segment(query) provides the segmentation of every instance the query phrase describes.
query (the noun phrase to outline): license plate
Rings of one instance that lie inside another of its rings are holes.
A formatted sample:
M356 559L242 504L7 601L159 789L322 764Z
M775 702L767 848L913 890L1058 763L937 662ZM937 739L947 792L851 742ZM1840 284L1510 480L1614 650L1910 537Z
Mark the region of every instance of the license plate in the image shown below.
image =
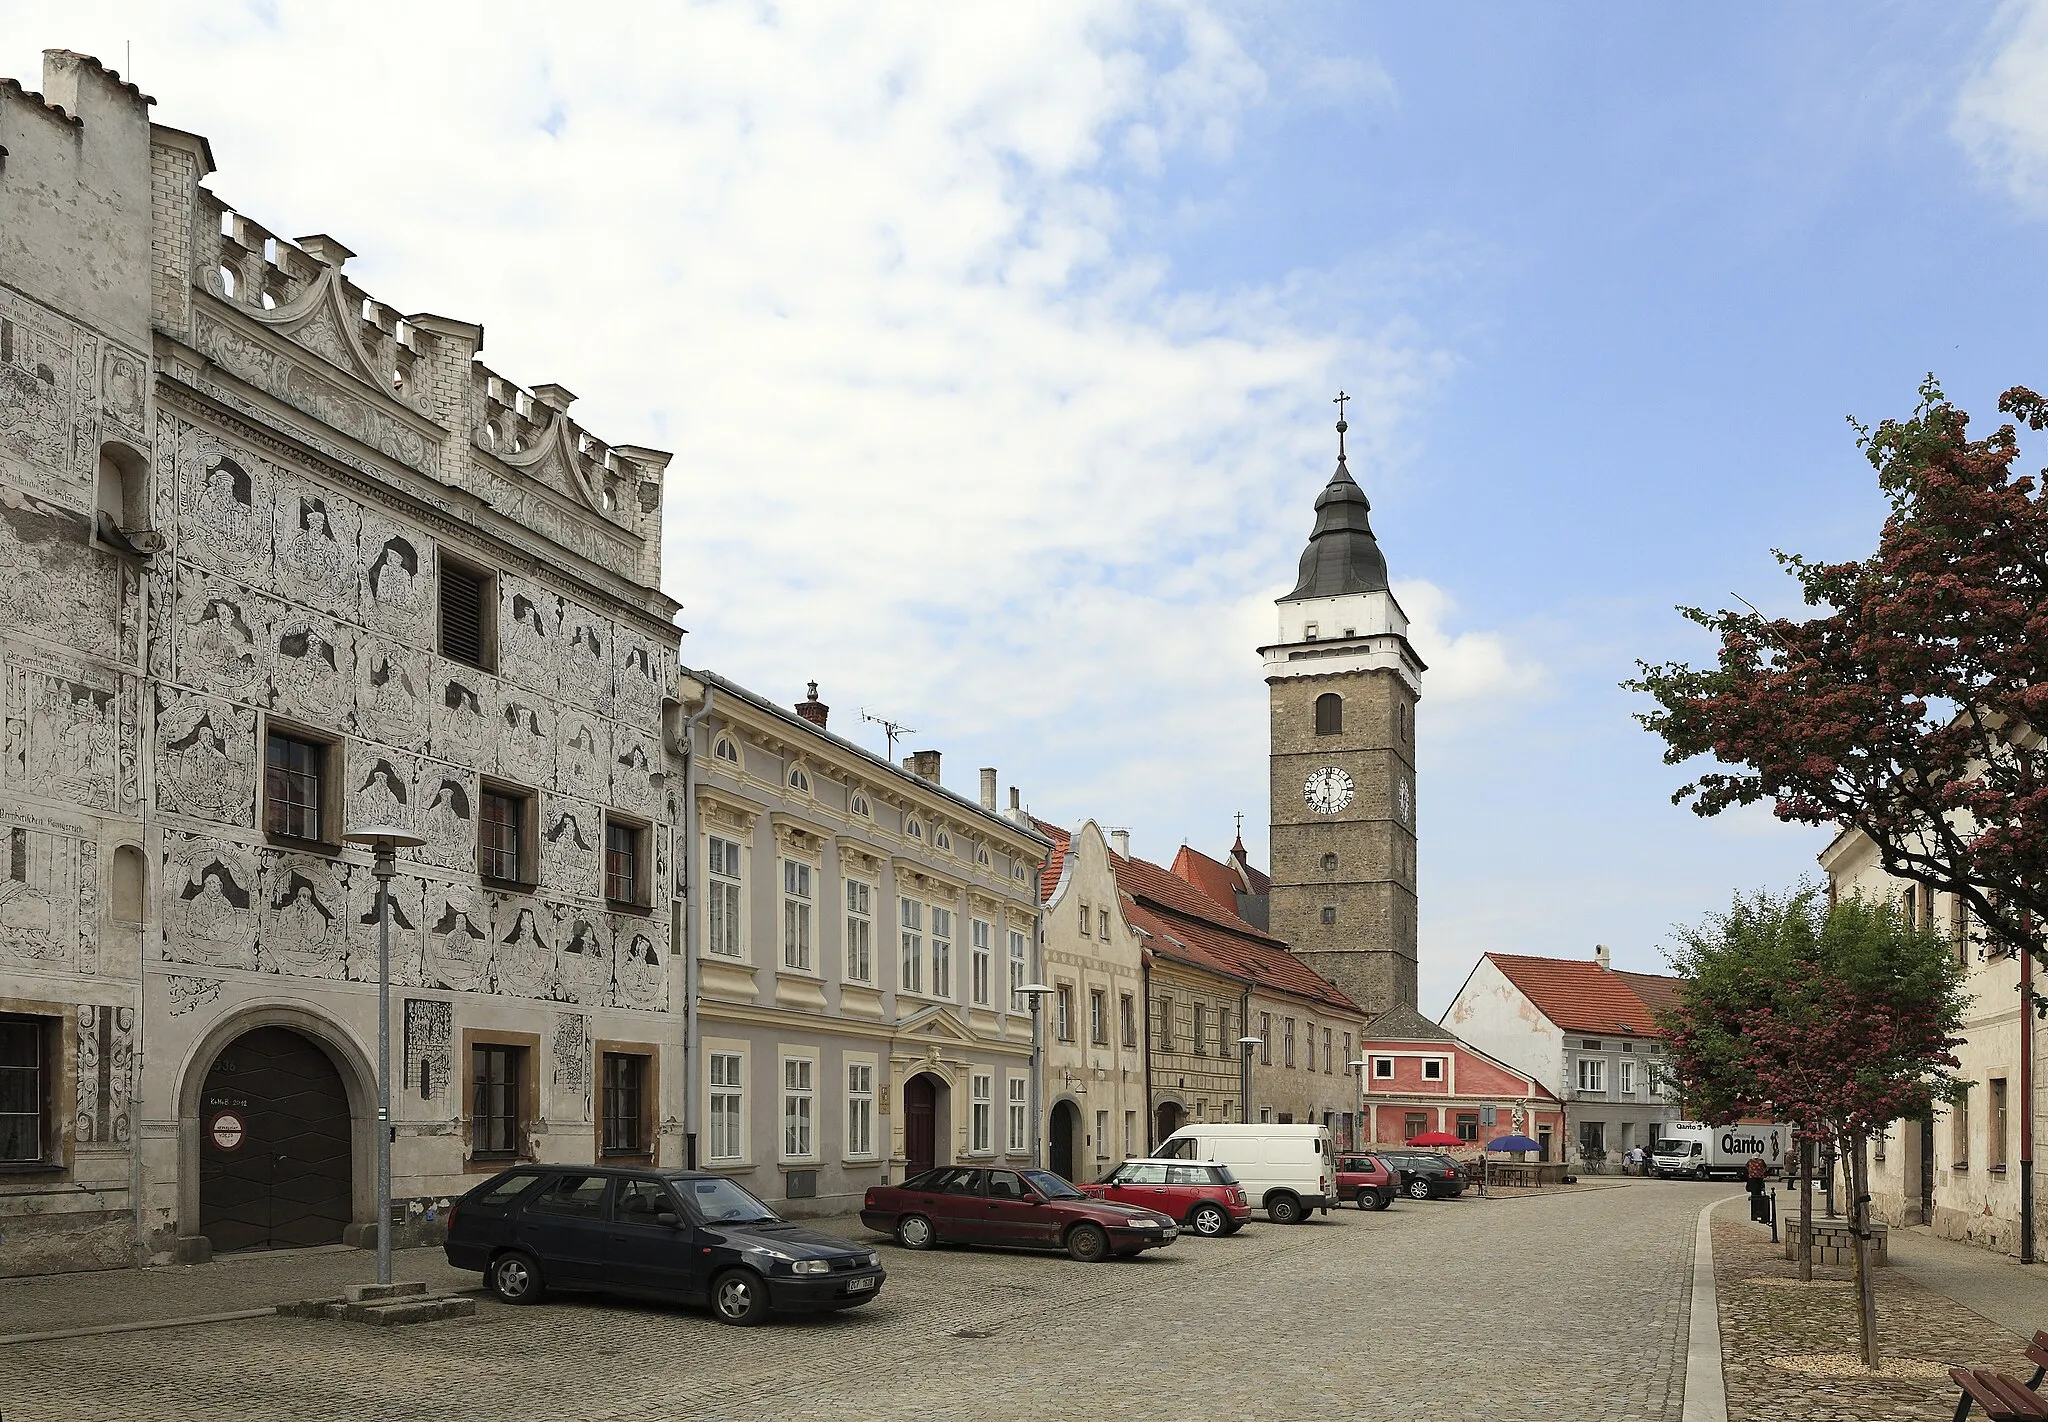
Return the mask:
M1169 1227L1162 1231L1162 1239L1170 1241L1176 1239L1178 1234L1178 1227Z
M877 1281L873 1276L855 1278L849 1282L848 1288L849 1292L859 1292L873 1289L876 1285Z

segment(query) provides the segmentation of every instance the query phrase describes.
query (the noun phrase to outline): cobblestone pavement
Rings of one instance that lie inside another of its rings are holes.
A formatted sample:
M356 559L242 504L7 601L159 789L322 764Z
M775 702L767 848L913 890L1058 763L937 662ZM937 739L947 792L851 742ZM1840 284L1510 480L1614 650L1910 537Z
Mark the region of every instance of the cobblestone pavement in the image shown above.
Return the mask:
M845 1314L738 1331L695 1310L604 1300L573 1300L516 1310L485 1301L476 1318L389 1329L278 1317L0 1347L0 1410L9 1422L118 1417L182 1419L569 1419L1058 1418L1153 1415L1519 1422L1646 1422L1679 1417L1694 1219L1722 1187L1649 1182L1622 1188L1493 1201L1400 1202L1383 1214L1344 1210L1295 1228L1256 1223L1231 1240L1187 1239L1133 1261L1086 1266L1053 1256L946 1250L918 1256L884 1245L890 1280L874 1305ZM176 1313L226 1311L255 1297L232 1273L278 1288L293 1260L206 1265L173 1303ZM87 1294L120 1308L134 1274L25 1281L43 1292L41 1327L78 1315ZM433 1256L401 1254L400 1276L422 1277ZM13 1281L0 1290L10 1321L19 1323Z
M1813 1378L1771 1365L1770 1358L1856 1353L1858 1330L1852 1268L1815 1267L1813 1285L1798 1284L1796 1263L1786 1261L1764 1227L1750 1223L1736 1203L1717 1211L1713 1230L1716 1273L1729 1422L1817 1422L1851 1418L1864 1422L1944 1421L1951 1418L1959 1395L1946 1376L1947 1365L1995 1368L2027 1378L2033 1370L2023 1357L2024 1340L1958 1303L1907 1278L1897 1267L1875 1269L1880 1351L1888 1359L1913 1359L1940 1365L1937 1376L1921 1379Z

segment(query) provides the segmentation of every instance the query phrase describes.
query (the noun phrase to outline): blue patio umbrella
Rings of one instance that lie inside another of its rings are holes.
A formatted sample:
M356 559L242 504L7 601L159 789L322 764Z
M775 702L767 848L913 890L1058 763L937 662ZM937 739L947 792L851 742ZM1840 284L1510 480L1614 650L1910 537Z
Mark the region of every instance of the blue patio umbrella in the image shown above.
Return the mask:
M1511 1134L1494 1139L1486 1145L1487 1152L1499 1151L1506 1152L1540 1151L1542 1148L1540 1143L1524 1135Z

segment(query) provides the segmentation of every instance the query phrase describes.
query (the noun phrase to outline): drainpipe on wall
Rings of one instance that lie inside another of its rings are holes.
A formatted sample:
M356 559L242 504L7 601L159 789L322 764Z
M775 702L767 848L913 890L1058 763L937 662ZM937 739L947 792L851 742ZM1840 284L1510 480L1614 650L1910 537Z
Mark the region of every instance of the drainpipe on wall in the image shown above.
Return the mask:
M1154 1138L1156 1127L1155 1105L1153 1096L1152 1063L1150 1048L1150 1027L1151 1007L1149 954L1142 954L1141 959L1141 1042L1144 1060L1145 1118L1143 1125L1145 1138L1149 1143L1145 1155L1151 1156L1158 1143Z
M2036 1107L2033 1084L2035 1008L2031 983L2031 950L2023 948L2020 955L2020 993L2021 999L2020 1038L2020 1068L2022 1101L2020 1155L2020 1263L2035 1263L2035 1211L2033 1157L2034 1119Z
M1241 1062L1241 1106L1239 1119L1243 1124L1252 1121L1251 1080L1251 1047L1238 1043L1237 1047ZM1251 987L1248 981L1241 996L1239 1020L1241 1037L1251 1035L1250 1021Z
M685 1090L683 1124L687 1169L697 1169L699 1160L697 1106L700 1077L697 1063L699 1035L699 997L694 925L695 888L699 880L697 869L698 848L695 758L695 730L712 708L714 689L685 675L679 679L678 691L683 690L682 681L692 682L701 690L702 704L698 711L685 717L680 727L669 737L669 749L684 760L682 887L679 934L672 925L672 943L680 939L684 970L685 1014L683 1052Z

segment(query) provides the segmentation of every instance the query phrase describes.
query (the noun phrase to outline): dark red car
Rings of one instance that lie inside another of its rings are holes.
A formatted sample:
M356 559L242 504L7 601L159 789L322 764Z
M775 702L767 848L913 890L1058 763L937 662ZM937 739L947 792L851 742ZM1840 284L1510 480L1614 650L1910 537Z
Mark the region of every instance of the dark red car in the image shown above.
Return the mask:
M904 1248L922 1250L949 1243L1060 1250L1083 1262L1097 1262L1112 1255L1127 1256L1169 1244L1179 1235L1178 1221L1162 1212L1091 1198L1057 1175L1043 1170L949 1166L928 1171L897 1185L869 1188L859 1217L870 1230L893 1235Z
M1174 1160L1138 1159L1125 1161L1100 1182L1079 1187L1089 1195L1119 1203L1149 1208L1170 1215L1201 1236L1213 1237L1233 1234L1250 1220L1252 1211L1244 1192L1229 1167L1217 1163Z
M1340 1155L1337 1160L1338 1197L1367 1210L1384 1210L1390 1205L1399 1188L1399 1180L1387 1164L1373 1154Z

